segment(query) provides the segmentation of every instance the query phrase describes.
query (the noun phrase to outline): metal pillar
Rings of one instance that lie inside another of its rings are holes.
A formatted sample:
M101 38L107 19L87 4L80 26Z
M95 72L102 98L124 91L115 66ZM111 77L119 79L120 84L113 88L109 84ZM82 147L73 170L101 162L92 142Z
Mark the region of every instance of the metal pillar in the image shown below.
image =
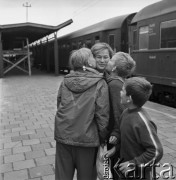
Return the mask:
M58 53L58 49L57 36L57 32L55 32L54 35L55 38L54 43L54 55L55 69L55 74L56 76L59 75L59 66Z
M49 56L50 58L50 52L49 48L48 37L47 39L47 45L46 52L47 50L46 55L46 60L47 72L50 72L50 61Z

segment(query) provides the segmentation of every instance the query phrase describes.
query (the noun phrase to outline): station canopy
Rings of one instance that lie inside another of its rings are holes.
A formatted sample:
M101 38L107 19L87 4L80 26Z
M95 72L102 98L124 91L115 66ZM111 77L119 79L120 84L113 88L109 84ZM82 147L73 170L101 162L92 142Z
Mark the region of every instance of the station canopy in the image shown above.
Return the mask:
M65 27L73 22L72 19L69 20L57 26L53 26L40 24L32 23L29 22L16 24L0 25L1 38L3 45L3 49L6 50L17 48L21 48L22 44L21 43L27 38L28 38L29 44L46 36L58 31L60 29Z

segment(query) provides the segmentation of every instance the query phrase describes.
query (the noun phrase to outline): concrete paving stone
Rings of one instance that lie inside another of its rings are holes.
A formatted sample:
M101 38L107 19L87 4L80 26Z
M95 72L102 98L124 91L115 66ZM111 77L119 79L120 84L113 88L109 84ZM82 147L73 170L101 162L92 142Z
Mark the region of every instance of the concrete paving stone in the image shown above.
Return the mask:
M56 146L56 141L52 141L54 142L51 142L52 147L55 148Z
M33 152L34 151L45 149L51 148L51 147L49 143L39 143L41 144L32 145Z
M169 138L165 140L169 142L170 142L170 143L175 145L176 143L176 138Z
M50 131L52 132L45 132L46 136L49 137L53 137L54 135L54 131Z
M54 137L47 137L43 138L40 138L41 143L52 142L54 141Z
M48 148L50 149L45 149L46 156L47 155L55 155L56 151L56 149L54 148Z
M6 163L18 161L25 160L25 157L23 153L19 154L16 154L12 155L4 156L4 162Z
M30 125L32 126L27 126L27 129L30 130L35 130L41 128L41 126L39 125Z
M48 124L41 124L41 127L44 128L50 127L51 126L47 123Z
M31 160L27 160L15 162L14 161L13 166L14 170L19 170L29 168L35 167L35 163L33 159L29 159Z
M24 180L28 179L28 174L27 170L19 170L21 171L16 171L5 173L4 174L4 180Z
M164 146L163 145L164 154L171 153L175 152L175 150L168 148L170 147Z
M15 142L12 142L4 143L4 149L17 147L21 147L22 145L23 144L19 141Z
M35 159L37 166L47 165L50 164L54 164L55 162L55 156L44 156L46 157L37 158Z
M0 173L4 173L7 172L12 171L12 163L7 163L9 164L0 164Z
M17 127L19 128L14 128L13 127L12 132L25 131L26 129L26 127Z
M16 147L12 149L14 155L15 154L22 153L32 151L31 147L29 146L23 146L21 147Z
M12 138L10 137L2 137L4 138L0 138L0 143L11 142L12 142Z
M37 150L39 151L34 151L26 152L25 155L26 159L32 159L36 158L43 157L45 156L45 152L42 150Z
M31 134L35 134L35 130L31 129L33 130L20 131L20 135L26 135Z
M42 179L43 180L55 180L55 175L51 175L47 176L43 176Z
M0 133L3 133L3 135L7 133L12 133L12 130L10 129L4 129L0 131L2 132Z
M6 133L5 132L4 137L8 137L19 136L19 132L12 132L10 133Z
M31 122L24 122L19 125L21 127L26 127L27 130L27 126L33 126L33 123Z
M10 129L19 127L19 125L17 124L8 124L10 125L5 125L5 129Z
M0 156L2 156L11 155L12 153L11 148L7 149L1 149L0 152Z
M44 176L50 175L54 174L54 172L51 166L52 165L47 165L45 166L40 166L32 168L29 169L29 173L31 178L34 178Z
M11 138L12 140L12 142L20 141L24 140L28 140L29 138L29 136L27 135L21 135L19 136L15 136Z
M37 133L41 132L45 132L43 133L48 132L52 132L51 128L47 127L48 128L41 128L43 129L39 128L41 129L36 129Z
M30 139L34 139L46 137L45 133L43 132L37 132L37 133L29 135Z
M40 142L40 140L38 139L33 139L29 140L23 140L22 142L24 146L26 145L30 145L39 144Z
M2 150L4 146L4 143L0 143L0 150Z
M0 164L3 164L4 161L2 160L4 159L3 156L0 156Z
M42 119L42 120L36 122L35 125L38 125L47 124L47 121Z

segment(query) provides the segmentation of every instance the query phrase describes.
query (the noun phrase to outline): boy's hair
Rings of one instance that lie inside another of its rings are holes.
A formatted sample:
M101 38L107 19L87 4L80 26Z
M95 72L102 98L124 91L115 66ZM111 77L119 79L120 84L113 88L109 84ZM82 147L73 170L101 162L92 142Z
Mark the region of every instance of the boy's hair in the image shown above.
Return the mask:
M115 61L116 68L118 75L118 76L123 77L125 78L129 76L134 72L136 65L136 63L130 55L126 53L122 52L117 52L113 57L113 58Z
M152 85L145 79L141 77L131 77L133 78L129 78L125 81L124 85L126 90L126 94L127 96L131 96L132 99L135 106L136 105L138 107L142 107L149 98L152 92Z
M69 60L70 68L74 70L79 70L81 69L82 71L83 67L84 66L90 66L89 63L89 61L92 61L93 57L91 50L87 48L82 48L78 50L74 50L71 52Z
M101 43L97 43L92 46L91 50L94 57L96 57L97 54L103 50L107 49L109 53L110 58L112 58L112 57L114 53L111 47L109 47L111 46L106 43L102 42Z

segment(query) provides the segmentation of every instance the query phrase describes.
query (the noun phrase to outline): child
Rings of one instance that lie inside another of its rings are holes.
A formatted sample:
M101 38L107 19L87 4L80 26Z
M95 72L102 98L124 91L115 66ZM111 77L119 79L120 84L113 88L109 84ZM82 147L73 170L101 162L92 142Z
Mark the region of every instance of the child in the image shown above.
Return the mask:
M73 52L70 57L70 65L74 71L71 73L65 76L63 81L60 86L57 99L57 112L55 118L55 130L56 150L55 173L55 180L72 180L74 174L76 168L77 170L77 179L89 180L94 178L95 164L96 151L99 146L104 140L106 136L106 128L108 124L109 118L109 97L107 84L100 73L94 69L96 66L95 60L90 50L86 48L82 48Z
M132 165L135 169L135 173L133 173L132 179L142 178L150 180L152 179L151 170L151 166L159 161L162 157L163 153L163 149L159 139L157 135L156 125L152 122L149 116L142 106L144 105L149 98L152 92L152 85L148 81L143 78L138 77L134 77L126 80L123 86L121 93L121 104L128 104L128 108L122 113L120 120L120 157L123 162L119 166L120 171L124 174L126 179L130 178L128 173L130 169L129 165ZM148 168L143 168L146 167Z
M106 69L109 73L109 76L106 72L105 74L107 83L108 83L110 100L110 117L108 129L109 131L109 137L110 137L108 145L108 149L112 149L112 152L114 148L111 148L120 140L119 133L119 120L120 116L124 109L124 106L120 103L121 99L120 96L120 92L122 89L123 84L124 80L134 72L135 67L136 63L135 62L129 54L122 52L117 52L108 63ZM113 157L111 159L112 164L111 167L113 167L115 162L117 161L118 155L120 153L116 152L118 153ZM118 178L116 173L112 171L115 169L111 169L111 170L113 174L113 178L116 179Z

